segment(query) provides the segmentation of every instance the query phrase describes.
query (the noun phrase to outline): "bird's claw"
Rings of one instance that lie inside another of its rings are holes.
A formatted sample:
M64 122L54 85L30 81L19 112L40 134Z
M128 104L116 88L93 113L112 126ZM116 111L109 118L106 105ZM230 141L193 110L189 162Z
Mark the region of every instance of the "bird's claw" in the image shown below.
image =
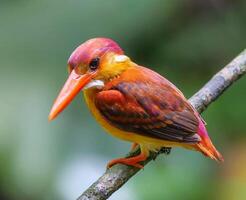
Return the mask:
M163 147L159 150L158 154L162 154L163 153L167 155L169 155L171 153L171 149L173 148L170 147Z
M118 163L123 164L124 164L126 165L135 167L140 169L144 168L144 166L136 162L130 162L129 163L128 158L118 158L120 159L116 159L111 161L107 164L107 169L108 169L115 165L116 164L120 164Z

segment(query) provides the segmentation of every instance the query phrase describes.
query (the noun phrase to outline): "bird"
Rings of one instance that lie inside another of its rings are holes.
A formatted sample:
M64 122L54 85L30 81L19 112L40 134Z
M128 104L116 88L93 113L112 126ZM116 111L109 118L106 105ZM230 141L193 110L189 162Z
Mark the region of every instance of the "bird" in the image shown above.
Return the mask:
M158 152L163 148L182 147L186 149L198 151L210 158L219 162L223 162L223 158L212 143L205 126L205 122L200 115L189 102L178 88L168 80L156 72L143 66L138 65L127 56L119 45L111 39L102 37L89 39L76 48L68 59L68 66L69 76L54 103L48 117L50 121L57 117L80 92L83 91L86 104L98 123L110 134L118 138L132 143L132 149L140 147L140 154L131 157L115 159L109 162L107 166L109 168L118 163L140 168L144 168L142 162L148 158L151 152Z

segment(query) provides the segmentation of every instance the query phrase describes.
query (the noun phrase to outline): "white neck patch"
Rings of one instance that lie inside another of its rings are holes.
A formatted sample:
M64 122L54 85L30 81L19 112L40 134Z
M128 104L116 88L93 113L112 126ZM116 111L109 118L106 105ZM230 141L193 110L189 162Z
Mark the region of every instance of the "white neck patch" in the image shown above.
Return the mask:
M87 84L83 89L87 89L92 88L94 87L98 89L102 89L104 86L104 82L100 80L93 80Z
M116 55L114 58L115 62L122 63L120 62L124 62L129 59L127 56L123 55Z

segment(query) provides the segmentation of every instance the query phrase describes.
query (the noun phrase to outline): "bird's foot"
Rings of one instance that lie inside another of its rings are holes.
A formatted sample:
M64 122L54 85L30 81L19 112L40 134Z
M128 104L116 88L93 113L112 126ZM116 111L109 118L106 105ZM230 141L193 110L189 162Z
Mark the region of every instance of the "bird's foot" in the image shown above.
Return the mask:
M144 166L138 163L144 161L147 159L147 156L143 153L142 152L138 155L133 157L127 158L121 158L115 159L111 161L107 164L107 168L110 168L114 165L119 163L131 166L135 166L134 167L142 169Z
M169 147L163 147L159 150L158 154L165 153L163 154L169 155L171 153L171 149L173 148Z

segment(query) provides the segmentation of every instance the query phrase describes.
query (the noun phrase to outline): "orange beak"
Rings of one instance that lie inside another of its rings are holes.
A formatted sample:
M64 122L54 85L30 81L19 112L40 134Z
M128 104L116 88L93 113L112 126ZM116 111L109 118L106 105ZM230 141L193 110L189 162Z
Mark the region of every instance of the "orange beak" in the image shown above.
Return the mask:
M69 77L63 87L56 100L55 101L48 117L49 121L53 120L58 114L64 110L67 106L83 88L92 80L93 76L96 73L88 73L81 75L77 74L73 69L72 71L69 76Z

